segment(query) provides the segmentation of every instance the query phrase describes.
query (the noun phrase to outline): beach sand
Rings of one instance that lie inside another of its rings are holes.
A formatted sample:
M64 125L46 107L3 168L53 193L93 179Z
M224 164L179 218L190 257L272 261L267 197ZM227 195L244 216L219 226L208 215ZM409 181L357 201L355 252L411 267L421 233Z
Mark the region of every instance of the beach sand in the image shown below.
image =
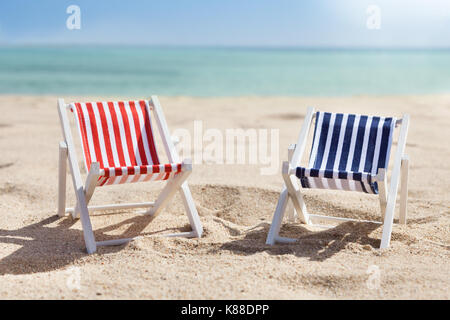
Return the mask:
M308 105L327 111L399 116L406 112L412 115L406 151L410 158L409 219L407 225L394 224L391 245L387 250L378 250L382 228L378 225L347 222L327 230L320 230L297 223L285 222L281 235L301 238L299 242L292 244L264 245L267 233L282 185L281 168L273 175L260 175L261 165L195 165L189 182L205 231L201 239L145 237L125 245L114 247L99 247L96 254L86 255L80 221L56 215L58 167L58 142L62 139L55 96L7 96L0 96L0 298L63 299L315 299L399 299L450 298L450 211L449 207L450 173L450 95L432 96L309 98L263 97L216 98L160 97L170 130L186 128L192 131L194 120L202 120L205 128L216 128L222 131L228 128L280 129L280 162L287 159L287 146L296 141ZM187 220L179 196L154 220L126 211L116 214L104 214L91 217L97 240L188 229ZM305 198L310 212L362 219L380 220L378 197L358 193L333 191L305 190ZM92 204L120 202L152 201L162 187L162 183L139 183L97 189ZM74 197L71 179L68 174L67 202L73 207ZM84 97L82 101L98 101L106 98ZM64 97L67 103L81 98Z

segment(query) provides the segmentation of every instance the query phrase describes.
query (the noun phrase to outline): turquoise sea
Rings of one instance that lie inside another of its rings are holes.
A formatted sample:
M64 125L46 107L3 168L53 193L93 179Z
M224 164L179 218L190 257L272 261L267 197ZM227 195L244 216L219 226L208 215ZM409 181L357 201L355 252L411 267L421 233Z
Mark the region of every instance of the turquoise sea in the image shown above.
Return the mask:
M450 50L394 50L267 48L231 48L123 47L1 47L0 52L0 93L17 94L121 95L138 96L154 94L163 95L216 96L264 95L276 96L334 96L367 94L372 95L450 93Z

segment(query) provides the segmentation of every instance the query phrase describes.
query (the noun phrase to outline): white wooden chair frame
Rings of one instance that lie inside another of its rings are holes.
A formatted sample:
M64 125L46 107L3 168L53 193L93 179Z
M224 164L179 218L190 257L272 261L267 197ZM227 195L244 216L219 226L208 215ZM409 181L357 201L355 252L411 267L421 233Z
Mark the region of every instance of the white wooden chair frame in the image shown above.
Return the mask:
M84 185L81 176L67 112L70 105L64 103L64 99L58 99L58 108L62 129L64 141L60 142L59 149L59 174L58 197L58 215L63 216L69 212L73 218L80 217L87 251L90 255L96 251L97 246L120 245L138 238L128 238L103 241L96 241L93 232L89 212L116 209L149 208L144 214L156 217L179 190L191 226L193 231L171 234L164 234L162 236L201 237L203 230L196 207L186 180L192 171L192 164L190 159L185 159L182 163L181 171L176 177L169 179L155 202L131 203L87 206L97 185L98 178L102 173L98 163L92 163ZM170 163L180 163L180 159L170 135L161 106L157 97L152 95L150 103L162 141ZM66 208L66 184L67 160L68 160L77 202L76 208Z
M352 219L348 218L327 216L308 213L302 194L298 179L295 175L296 169L302 158L306 145L308 136L312 122L315 117L315 111L313 107L308 107L307 114L296 145L291 145L288 150L288 161L283 162L282 169L282 174L285 184L279 197L271 226L267 237L266 244L272 245L277 242L282 243L291 243L297 241L298 239L289 238L278 236L289 199L292 200L294 209L290 213L290 220L294 222L299 213L302 222L309 225L313 225L313 221L331 221L336 222L353 221L383 224L383 230L380 248L387 248L390 243L397 194L399 182L401 177L401 193L399 219L400 224L406 224L407 218L408 177L409 163L408 156L404 154L409 124L409 115L405 114L401 119L397 120L396 127L401 125L394 161L390 184L388 194L386 170L380 169L375 181L378 181L380 209L385 222ZM333 226L315 225L324 228L329 228Z

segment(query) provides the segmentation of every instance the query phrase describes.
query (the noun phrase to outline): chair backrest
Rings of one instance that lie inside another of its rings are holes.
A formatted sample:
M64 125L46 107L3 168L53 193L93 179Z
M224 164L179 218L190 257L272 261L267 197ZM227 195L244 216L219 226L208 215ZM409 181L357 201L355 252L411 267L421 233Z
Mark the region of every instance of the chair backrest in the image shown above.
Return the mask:
M142 101L130 101L74 103L70 104L71 109L75 114L79 131L81 138L84 157L87 171L93 162L99 162L101 168L136 166L160 164L155 144L150 115L150 106L149 101L140 100Z
M339 171L372 173L374 175L378 173L378 168L386 168L388 164L394 128L396 123L396 119L391 117L389 118L351 114L321 112L317 112L315 125L313 143L309 163L309 168L318 169L325 169Z

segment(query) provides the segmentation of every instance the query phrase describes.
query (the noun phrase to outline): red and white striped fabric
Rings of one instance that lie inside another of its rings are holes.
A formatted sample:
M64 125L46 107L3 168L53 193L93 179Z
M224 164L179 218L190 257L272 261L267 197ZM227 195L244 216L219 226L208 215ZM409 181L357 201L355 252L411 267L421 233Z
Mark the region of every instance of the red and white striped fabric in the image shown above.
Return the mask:
M99 162L101 175L98 182L99 186L134 182L156 180L166 180L172 178L181 171L181 163L173 164L160 164L155 144L151 122L149 101L133 101L78 103L72 103L70 106L76 117L78 127L82 142L82 146L86 167L89 171L92 162Z

